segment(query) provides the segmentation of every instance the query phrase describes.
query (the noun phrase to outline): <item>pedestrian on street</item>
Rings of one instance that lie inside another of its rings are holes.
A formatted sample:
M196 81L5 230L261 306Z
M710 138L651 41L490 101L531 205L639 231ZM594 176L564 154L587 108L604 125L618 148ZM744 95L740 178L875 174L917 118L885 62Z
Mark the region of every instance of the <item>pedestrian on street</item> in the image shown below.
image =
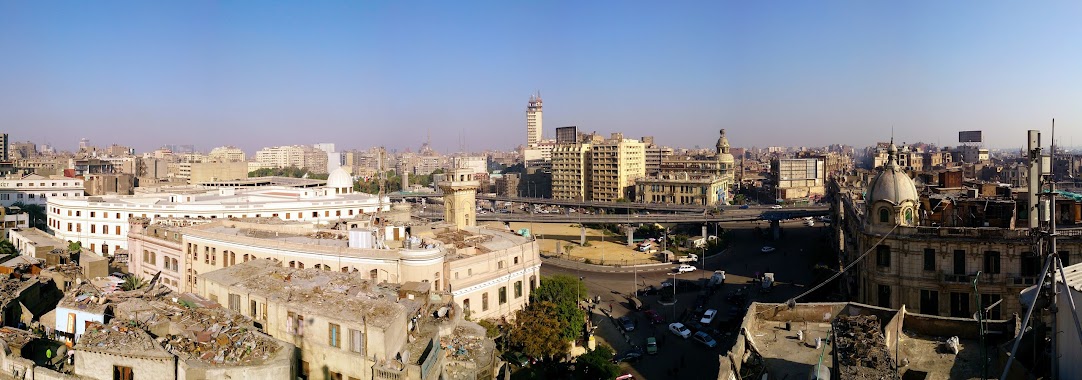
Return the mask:
M613 305L610 301L609 305L610 309L610 313L614 312L613 311Z

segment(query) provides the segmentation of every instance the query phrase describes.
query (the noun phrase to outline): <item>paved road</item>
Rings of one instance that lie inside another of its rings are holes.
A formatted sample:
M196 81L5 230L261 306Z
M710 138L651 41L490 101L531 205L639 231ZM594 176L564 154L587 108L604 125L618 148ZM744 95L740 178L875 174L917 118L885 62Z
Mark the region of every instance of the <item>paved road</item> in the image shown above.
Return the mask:
M676 305L668 306L659 304L656 296L640 297L646 305L659 311L666 321L653 330L642 313L631 311L624 297L634 291L636 278L639 286L656 285L671 277L667 271L631 272L598 272L543 264L541 270L543 275L565 274L584 278L590 295L601 295L601 308L606 309L612 304L614 317L627 315L638 321L638 328L629 334L630 343L607 315L599 310L591 317L599 327L596 333L619 353L627 352L633 344L643 346L647 337L652 335L663 341L658 355L646 357L634 364L620 364L624 372L634 374L637 379L698 378L716 378L718 369L718 356L727 352L732 345L742 312L730 326L717 321L711 326L720 329L723 336L714 336L720 343L716 349L708 349L690 340L683 340L668 332L666 326L693 304L696 292L678 294ZM746 286L753 301L782 302L806 290L811 280L810 269L816 262L810 253L801 254L801 249L807 249L820 242L825 231L823 226L806 227L797 222L782 223L785 235L781 241L769 241L755 235L755 222L726 226L734 234L734 244L723 256L707 261L705 270L679 275L680 279L696 279L706 277L716 269L726 270L728 275L726 285L708 300L707 307L719 310L722 316L732 307L724 295ZM756 272L769 271L775 272L779 284L771 293L754 292L757 284L750 281ZM777 251L767 254L759 252L764 245L775 246ZM669 371L674 367L682 367L681 372L674 376Z
M692 223L715 222L742 222L762 220L780 220L812 216L822 216L830 214L828 208L823 206L770 210L739 210L727 211L719 215L712 215L700 213L678 214L655 214L651 215L625 214L602 214L582 215L578 213L560 214L553 213L545 214L492 213L480 214L476 216L477 221L527 222L550 223L585 223L589 224L606 223L636 224L643 223ZM444 214L436 212L429 211L422 213L417 213L416 216L431 219L442 219Z

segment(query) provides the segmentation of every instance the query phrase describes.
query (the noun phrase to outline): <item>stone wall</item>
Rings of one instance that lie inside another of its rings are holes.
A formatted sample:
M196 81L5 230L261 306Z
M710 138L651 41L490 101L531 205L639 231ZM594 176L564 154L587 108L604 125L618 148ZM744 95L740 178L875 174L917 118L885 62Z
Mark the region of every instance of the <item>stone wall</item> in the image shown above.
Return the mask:
M78 350L75 354L75 372L81 376L97 379L114 379L114 367L121 366L131 368L134 379L158 379L163 380L176 379L175 365L175 357L142 357L135 353L131 355L122 355L82 350Z

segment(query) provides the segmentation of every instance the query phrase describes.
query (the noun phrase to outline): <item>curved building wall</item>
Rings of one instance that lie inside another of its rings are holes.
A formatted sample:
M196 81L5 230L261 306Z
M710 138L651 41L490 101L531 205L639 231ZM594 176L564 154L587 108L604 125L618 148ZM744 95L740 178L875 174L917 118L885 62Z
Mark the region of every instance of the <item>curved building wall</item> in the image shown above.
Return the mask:
M198 218L213 219L275 217L286 221L324 223L353 218L359 215L376 212L381 206L376 196L364 194L334 194L318 193L316 189L268 188L233 193L228 189L196 195L172 194L144 194L129 196L86 197L49 199L47 206L48 225L57 237L64 240L81 242L84 247L105 255L110 255L120 249L127 249L128 219L132 217L159 218ZM390 201L384 198L383 211L390 211ZM299 194L294 198L284 197L287 194ZM211 202L200 198L214 198Z

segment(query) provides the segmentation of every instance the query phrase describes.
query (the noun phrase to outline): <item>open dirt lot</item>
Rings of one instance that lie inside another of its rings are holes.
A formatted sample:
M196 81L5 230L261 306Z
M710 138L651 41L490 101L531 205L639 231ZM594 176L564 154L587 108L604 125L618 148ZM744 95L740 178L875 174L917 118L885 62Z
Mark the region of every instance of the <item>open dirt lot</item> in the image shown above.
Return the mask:
M557 254L557 245L561 245L560 252L569 259L581 261L588 259L593 263L601 264L605 263L627 265L659 263L658 255L640 252L626 245L626 235L612 235L602 236L602 230L586 229L586 239L589 246L580 246L581 230L578 225L562 223L511 223L511 228L516 231L523 228L528 229L537 237L543 254ZM488 226L495 228L503 228L503 223L493 222ZM569 253L566 249L569 245L573 247Z

